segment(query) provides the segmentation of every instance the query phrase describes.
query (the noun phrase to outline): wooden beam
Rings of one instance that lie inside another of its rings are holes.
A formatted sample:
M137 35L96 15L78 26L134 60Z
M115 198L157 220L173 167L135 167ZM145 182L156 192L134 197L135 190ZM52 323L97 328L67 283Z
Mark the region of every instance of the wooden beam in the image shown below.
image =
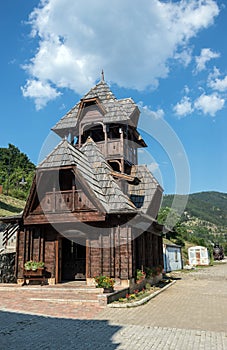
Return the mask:
M115 171L111 171L111 175L114 177L115 177L126 180L127 181L132 182L136 180L137 179L140 183L140 180L136 177L129 175L121 173L119 173Z
M106 216L104 214L97 212L79 212L77 213L66 212L62 213L54 213L48 214L30 215L25 218L24 223L26 225L30 225L54 223L67 223L90 222L94 222L105 221Z

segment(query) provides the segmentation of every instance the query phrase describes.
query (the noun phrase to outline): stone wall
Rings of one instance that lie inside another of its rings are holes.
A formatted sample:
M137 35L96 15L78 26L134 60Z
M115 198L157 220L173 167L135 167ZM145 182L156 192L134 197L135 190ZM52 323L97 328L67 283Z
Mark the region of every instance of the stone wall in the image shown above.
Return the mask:
M16 283L15 268L15 253L7 253L3 254L0 254L0 283Z

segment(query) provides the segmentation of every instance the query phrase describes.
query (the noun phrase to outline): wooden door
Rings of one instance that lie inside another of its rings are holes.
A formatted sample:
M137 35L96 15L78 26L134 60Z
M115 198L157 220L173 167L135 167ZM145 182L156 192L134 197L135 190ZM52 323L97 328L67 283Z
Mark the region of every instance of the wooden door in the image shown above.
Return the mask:
M72 241L68 240L70 239L63 238L62 241L62 280L70 281L75 280L82 280L86 279L86 248L85 244L81 245Z
M198 250L196 250L196 261L197 265L200 265L200 251Z

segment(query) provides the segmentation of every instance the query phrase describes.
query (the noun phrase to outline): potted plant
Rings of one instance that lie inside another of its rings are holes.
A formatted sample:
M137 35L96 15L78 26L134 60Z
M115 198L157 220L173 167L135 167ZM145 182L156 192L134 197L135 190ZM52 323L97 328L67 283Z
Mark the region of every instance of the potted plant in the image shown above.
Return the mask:
M43 269L45 265L45 263L41 261L40 260L37 264L38 269Z
M38 269L43 269L45 264L43 263L45 262L40 261L38 262L31 260L29 261L27 261L24 265L24 269L27 271L31 271L29 270L36 271Z
M159 266L154 266L149 268L145 267L147 280L151 285L158 283L162 278L162 273L163 269L162 265L157 265Z
M143 271L139 269L137 269L136 272L136 283L138 284L142 282L145 278L146 277L146 273Z
M24 269L27 271L31 270L32 262L33 261L27 261L24 265Z
M102 288L104 289L103 292L106 293L110 293L114 291L114 286L115 280L112 278L104 275L100 275L95 277L94 278L98 288Z
M36 271L38 267L38 263L34 261L32 261L31 265L31 269L32 271Z

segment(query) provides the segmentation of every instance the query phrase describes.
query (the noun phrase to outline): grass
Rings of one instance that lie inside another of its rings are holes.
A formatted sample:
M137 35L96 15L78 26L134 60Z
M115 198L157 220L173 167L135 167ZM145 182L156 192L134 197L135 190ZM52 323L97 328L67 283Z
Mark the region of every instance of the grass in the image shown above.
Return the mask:
M0 194L0 216L10 216L18 214L24 209L25 205L25 201L23 200L17 199L13 197L7 196L3 194Z

